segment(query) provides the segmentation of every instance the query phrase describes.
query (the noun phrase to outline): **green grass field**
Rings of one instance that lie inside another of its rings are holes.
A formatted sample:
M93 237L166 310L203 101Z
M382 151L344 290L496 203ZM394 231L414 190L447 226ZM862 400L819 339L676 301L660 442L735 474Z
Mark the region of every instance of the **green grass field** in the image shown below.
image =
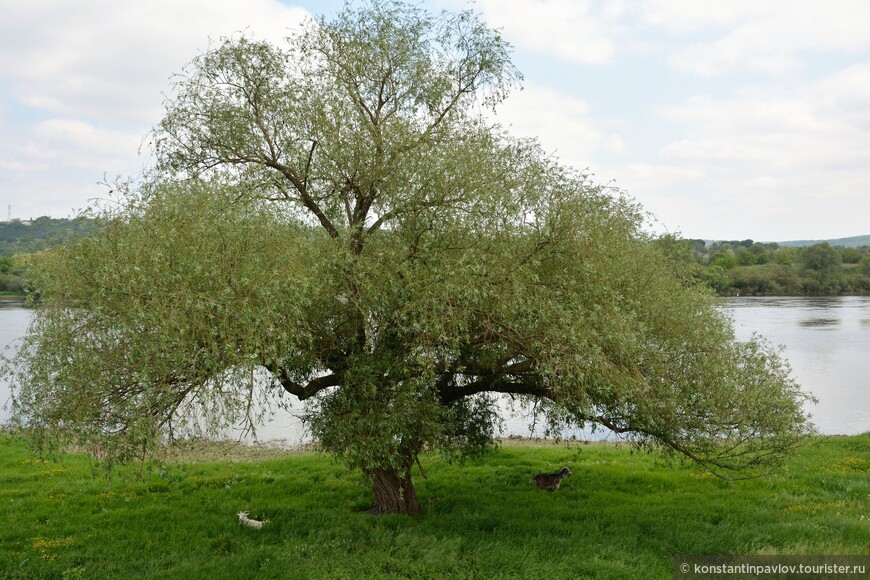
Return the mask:
M870 433L853 437L823 437L808 442L776 476L730 484L687 467L665 463L660 457L610 445L506 444L483 459L463 466L444 462L439 456L424 458L428 478L417 477L418 490L428 510L421 518L367 516L371 493L364 480L327 457L312 452L253 456L242 449L221 454L188 452L170 463L146 469L140 478L130 466L107 475L83 454L66 455L61 463L41 462L15 436L0 437L0 578L402 578L670 578L673 554L732 554L870 555ZM574 472L555 493L533 489L528 480L537 472L557 469L567 464ZM243 510L270 522L260 530L240 526L235 513Z

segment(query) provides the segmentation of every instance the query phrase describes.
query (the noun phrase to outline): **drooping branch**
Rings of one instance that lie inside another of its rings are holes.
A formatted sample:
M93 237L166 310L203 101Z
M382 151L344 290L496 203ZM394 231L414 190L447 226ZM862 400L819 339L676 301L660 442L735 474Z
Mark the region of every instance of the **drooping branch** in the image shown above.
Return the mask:
M793 448L799 443L799 438L784 442L781 447L774 447L762 452L754 449L741 451L737 448L750 442L745 438L741 438L737 444L727 445L725 439L721 440L716 453L705 452L693 446L691 438L682 438L654 428L628 424L622 424L618 420L602 415L580 415L576 418L587 422L600 424L617 434L632 434L647 438L684 456L704 468L710 474L730 482L736 480L756 478L770 473L772 468L760 471L751 471L751 469L762 467L768 461L781 455L785 451Z

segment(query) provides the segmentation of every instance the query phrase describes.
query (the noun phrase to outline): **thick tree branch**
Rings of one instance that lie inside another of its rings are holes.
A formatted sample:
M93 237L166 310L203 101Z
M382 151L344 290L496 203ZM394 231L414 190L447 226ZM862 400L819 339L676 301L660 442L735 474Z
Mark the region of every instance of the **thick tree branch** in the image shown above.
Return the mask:
M314 199L308 194L307 187L307 178L304 180L299 177L293 169L288 166L274 160L269 160L264 164L278 171L288 179L293 185L299 194L299 199L305 207L311 211L318 219L321 224L331 237L335 239L339 237L338 231ZM313 155L314 145L311 150Z
M446 405L462 398L485 392L529 395L547 397L551 395L550 391L540 380L538 376L508 379L505 375L499 374L480 378L474 381L461 385L454 384L451 377L441 377L446 380L439 381L440 400L442 404Z
M305 400L315 395L322 390L329 387L336 386L340 384L339 376L335 374L330 374L310 380L307 384L302 384L292 380L288 375L286 369L278 366L277 363L272 362L264 365L273 375L285 391L296 396L301 400Z

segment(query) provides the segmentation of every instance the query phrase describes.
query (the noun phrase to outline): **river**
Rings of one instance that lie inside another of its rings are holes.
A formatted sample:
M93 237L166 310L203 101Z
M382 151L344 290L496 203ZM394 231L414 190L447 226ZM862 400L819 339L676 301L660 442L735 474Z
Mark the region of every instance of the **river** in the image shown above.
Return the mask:
M733 317L735 333L738 339L746 340L755 332L784 347L784 355L790 363L795 377L805 390L815 395L819 402L809 409L818 430L824 434L856 434L870 431L870 297L744 297L731 299L726 303Z
M856 434L870 431L870 297L834 297L826 298L782 297L742 298L728 299L724 306L732 316L737 337L744 341L755 332L782 346L796 378L805 390L815 395L820 402L809 409L820 432L824 434ZM273 419L256 431L260 441L281 441L288 444L295 444L306 439L300 422L292 409L277 411ZM0 349L11 346L25 334L31 313L19 303L0 300ZM521 414L514 416L506 412L504 435L530 435L528 417ZM0 382L0 423L8 419L10 410L2 408L10 394L8 384ZM563 435L597 439L607 436L607 431L594 433L570 431ZM238 437L240 433L226 433L232 437ZM296 401L296 411L302 408Z

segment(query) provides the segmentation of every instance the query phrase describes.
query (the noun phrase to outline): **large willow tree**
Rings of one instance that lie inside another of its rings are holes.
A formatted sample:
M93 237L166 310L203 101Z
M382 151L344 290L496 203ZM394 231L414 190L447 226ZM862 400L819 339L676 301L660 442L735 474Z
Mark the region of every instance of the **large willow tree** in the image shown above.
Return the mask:
M282 394L304 400L308 425L323 448L363 471L373 482L374 513L420 512L411 470L423 450L478 450L493 439L497 393L511 393L537 405L553 425L602 425L640 444L675 450L713 471L741 476L773 466L809 429L801 394L783 361L762 342L737 343L728 322L664 243L643 233L643 214L633 202L548 158L534 142L515 139L480 114L497 104L519 80L504 40L471 13L431 15L414 6L375 0L360 8L347 8L333 20L310 21L281 48L245 37L230 39L194 59L180 77L154 136L158 173L105 216L102 232L46 255L37 281L41 302L15 371L16 417L45 441L94 445L112 456L131 457L171 436L258 420L259 401Z

